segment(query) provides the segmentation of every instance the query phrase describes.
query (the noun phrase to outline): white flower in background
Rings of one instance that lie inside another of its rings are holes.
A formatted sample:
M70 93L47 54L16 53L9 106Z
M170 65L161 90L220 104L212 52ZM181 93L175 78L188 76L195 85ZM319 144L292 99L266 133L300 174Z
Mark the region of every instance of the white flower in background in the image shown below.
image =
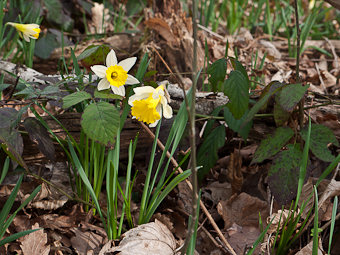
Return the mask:
M113 49L108 54L106 58L106 66L102 65L97 65L91 66L91 70L101 79L98 85L98 91L103 90L111 88L113 93L121 96L125 96L125 89L124 85L126 84L128 85L137 84L140 82L136 78L131 75L127 74L132 67L135 63L137 58L135 57L128 58L117 63L117 58Z
M133 89L135 94L130 97L128 102L131 107L131 113L133 117L140 121L146 122L151 127L155 127L163 115L166 119L172 118L173 114L172 108L168 104L170 100L168 93L165 88L165 85L162 84L156 88L156 89L150 86L138 87Z
M38 24L22 24L18 23L8 22L7 24L12 26L15 27L19 34L22 39L23 37L25 41L30 42L30 38L34 39L38 39L40 31L41 31Z

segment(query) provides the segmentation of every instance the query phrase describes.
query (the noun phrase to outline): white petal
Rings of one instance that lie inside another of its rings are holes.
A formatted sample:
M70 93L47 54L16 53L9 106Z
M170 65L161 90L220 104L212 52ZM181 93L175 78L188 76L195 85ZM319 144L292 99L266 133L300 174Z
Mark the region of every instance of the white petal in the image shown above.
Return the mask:
M119 66L123 67L123 68L126 72L130 72L129 71L133 66L135 63L137 59L136 57L130 57L132 58L128 58L119 62L118 65Z
M39 25L37 24L31 23L33 24L25 24L27 28L31 29L38 28L39 28Z
M125 90L124 86L121 86L117 88L118 87L112 86L111 87L111 88L114 94L116 94L124 97L125 95Z
M168 119L173 117L173 112L171 106L167 104L162 105L163 107L163 116Z
M139 79L137 79L131 75L128 74L127 80L126 80L125 84L130 85L141 83L137 80Z
M24 33L23 32L23 37L25 41L30 42L29 36L28 36Z
M90 67L93 72L100 78L104 78L106 75L106 70L109 69L105 66L101 65L95 65Z
M110 83L108 82L106 78L103 78L103 80L102 78L98 84L98 91L108 89L110 87Z
M159 121L160 120L157 120L153 123L149 124L149 127L156 127Z
M141 87L137 87L133 89L136 95L137 94L141 94L144 93L151 94L156 90L153 87L149 86L143 86Z
M108 54L106 58L106 65L107 67L112 66L118 65L117 64L117 58L114 50L111 50Z

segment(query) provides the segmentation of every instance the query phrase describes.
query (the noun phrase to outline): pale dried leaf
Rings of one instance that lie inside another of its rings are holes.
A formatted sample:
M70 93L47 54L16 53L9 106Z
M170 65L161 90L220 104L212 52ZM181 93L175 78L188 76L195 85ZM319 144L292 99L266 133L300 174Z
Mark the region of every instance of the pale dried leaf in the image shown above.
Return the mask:
M299 211L299 210L295 212L295 215L293 210L290 211L286 209L282 210L278 210L278 212L273 214L267 218L267 224L272 221L272 222L267 232L268 236L269 235L275 232L278 228L278 225L279 227L279 231L281 230L287 219L289 217L294 214L294 218L298 215ZM279 225L280 224L280 227Z
M44 255L48 255L50 251L50 246L46 245L47 241L47 234L43 232L45 230L41 229L23 237L23 241L21 241L21 245L20 246L24 255L30 255L35 254ZM39 228L39 224L37 223L32 226L32 229L37 229Z
M92 20L93 26L90 27L90 31L93 33L104 33L107 25L107 21L109 17L108 18L108 14L109 10L104 8L104 4L100 4L95 2L93 7L91 8L92 16ZM104 19L103 17L104 15ZM104 24L103 22L104 20Z
M150 223L141 225L135 228L130 230L124 234L124 238L120 243L118 247L113 248L110 252L115 252L120 251L119 255L160 255L158 254L167 255L171 255L175 254L176 244L174 237L164 224L157 220Z

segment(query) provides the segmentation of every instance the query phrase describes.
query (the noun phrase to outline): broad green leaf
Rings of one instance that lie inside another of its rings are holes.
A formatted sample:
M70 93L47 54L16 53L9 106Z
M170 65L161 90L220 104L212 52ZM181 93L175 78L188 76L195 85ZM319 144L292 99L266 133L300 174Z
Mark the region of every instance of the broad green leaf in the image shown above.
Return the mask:
M309 87L309 85L295 84L290 84L283 87L279 96L278 102L279 102L282 108L286 111L292 111L294 108L303 97L305 93Z
M39 40L36 41L36 45L34 50L34 54L40 58L43 59L48 59L55 48L56 48L60 47L60 43L58 43L56 35L55 35L48 31L46 34L41 34L41 36L39 36Z
M61 0L44 0L44 4L47 10L47 19L50 23L59 25L64 31L71 31L74 22L72 18L66 14L68 13L64 11L64 7Z
M333 161L335 158L331 153L328 148L328 144L332 143L337 146L339 146L339 143L336 138L332 131L327 127L319 124L312 124L311 134L310 139L310 149L316 157L324 161L329 162ZM306 128L302 129L300 133L302 138L306 141L307 133L307 128L305 127Z
M15 122L18 114L18 111L13 108L9 108L5 107L4 108L0 108L0 129L3 128L10 128L13 122Z
M6 89L11 86L13 85L11 84L0 84L0 92Z
M226 136L225 131L225 127L223 126L219 126L212 130L209 134L206 138L205 138L203 143L200 147L197 153L197 166L202 166L202 167L198 172L199 178L202 179L216 163L218 159L218 151L225 143L225 138Z
M23 124L24 124L25 129L28 133L31 140L37 143L38 145L39 150L49 159L53 161L55 158L55 150L53 142L49 135L49 134L46 128L35 118L27 117L29 118L26 118Z
M279 82L274 82L270 84L263 90L263 91L260 99L250 110L245 118L244 122L241 125L241 127L243 127L249 123L253 118L258 111L266 104L270 97L280 90L282 88L283 84ZM268 86L268 90L267 88Z
M247 81L248 85L248 87L250 86L250 82L247 72L245 68L239 61L234 58L230 58L230 60L233 66L234 70L240 71L243 75Z
M224 117L225 121L230 129L231 129L235 132L239 133L240 136L245 140L247 139L250 129L252 125L252 121L248 122L243 128L241 128L241 124L242 124L248 112L247 112L239 119L238 120L234 118L232 114L227 107L224 107Z
M259 163L266 159L267 159L273 156L278 152L280 151L283 146L287 143L294 134L294 132L291 128L287 127L280 127L275 130L274 134L270 136L263 140L257 149L254 155L254 157L251 163Z
M227 62L225 58L221 58L213 63L209 66L207 72L210 76L209 79L208 79L211 84L212 88L212 91L216 92L217 91L217 87L219 82L223 83L224 80L226 75L227 67Z
M284 205L292 200L296 195L299 176L299 169L302 157L302 152L298 143L294 145L290 144L287 146L287 150L282 151L277 154L274 159L268 173L268 184L272 193L273 193L274 197L279 203L279 204Z
M81 125L86 134L92 139L106 145L109 143L113 144L116 136L120 121L119 111L112 105L106 102L99 102L97 103L93 103L86 107L82 116Z
M274 119L277 126L281 126L288 120L290 116L290 112L287 111L283 109L278 101L278 97L281 93L283 91L279 91L277 94L276 98L275 96L274 112L273 110L274 115Z
M77 104L83 101L91 98L91 95L88 93L84 91L78 91L73 93L69 95L68 95L63 98L63 108L65 109Z
M2 143L14 150L14 153L20 156L22 155L23 151L23 139L21 135L16 129L4 128L0 128L0 144ZM17 166L16 160L12 158L15 161L12 161L13 168L15 169ZM5 152L7 153L11 151L9 150Z
M113 94L111 90L104 90L98 91L97 88L94 92L94 96L95 98L112 99L119 99L119 100L123 99L123 97L119 95Z
M228 96L229 100L230 100L227 105L230 111L236 119L240 119L248 109L249 99L248 84L243 74L239 71L232 71L230 74L228 79L224 81L223 87L224 93L224 94Z
M26 87L26 88L20 91L15 93L14 96L24 95L26 99L34 98L38 97L36 90L35 90L31 87Z
M81 64L87 68L90 68L90 66L95 65L104 65L107 54L110 52L110 47L107 45L90 45L76 58L81 61Z

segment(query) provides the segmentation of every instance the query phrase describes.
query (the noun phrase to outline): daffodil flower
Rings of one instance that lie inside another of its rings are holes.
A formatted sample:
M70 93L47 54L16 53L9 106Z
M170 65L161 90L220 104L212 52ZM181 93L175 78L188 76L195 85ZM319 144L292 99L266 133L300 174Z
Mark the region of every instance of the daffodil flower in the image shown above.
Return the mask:
M91 70L101 79L98 85L98 91L103 90L111 88L114 94L117 94L121 96L125 96L125 89L124 84L131 85L139 83L137 79L131 75L128 74L129 71L135 63L137 58L135 57L128 58L117 63L117 58L114 50L111 50L106 58L106 66L102 65L97 65L91 66Z
M135 94L130 97L128 102L131 107L131 113L133 117L140 121L146 122L151 127L155 127L163 115L166 119L172 118L173 113L172 109L168 103L170 100L168 92L166 90L163 84L156 88L156 89L150 86L138 87L133 89Z
M19 34L22 39L23 37L25 41L30 42L30 38L34 39L38 39L39 37L40 29L38 24L22 24L18 23L8 22L7 24L12 26L15 27Z

